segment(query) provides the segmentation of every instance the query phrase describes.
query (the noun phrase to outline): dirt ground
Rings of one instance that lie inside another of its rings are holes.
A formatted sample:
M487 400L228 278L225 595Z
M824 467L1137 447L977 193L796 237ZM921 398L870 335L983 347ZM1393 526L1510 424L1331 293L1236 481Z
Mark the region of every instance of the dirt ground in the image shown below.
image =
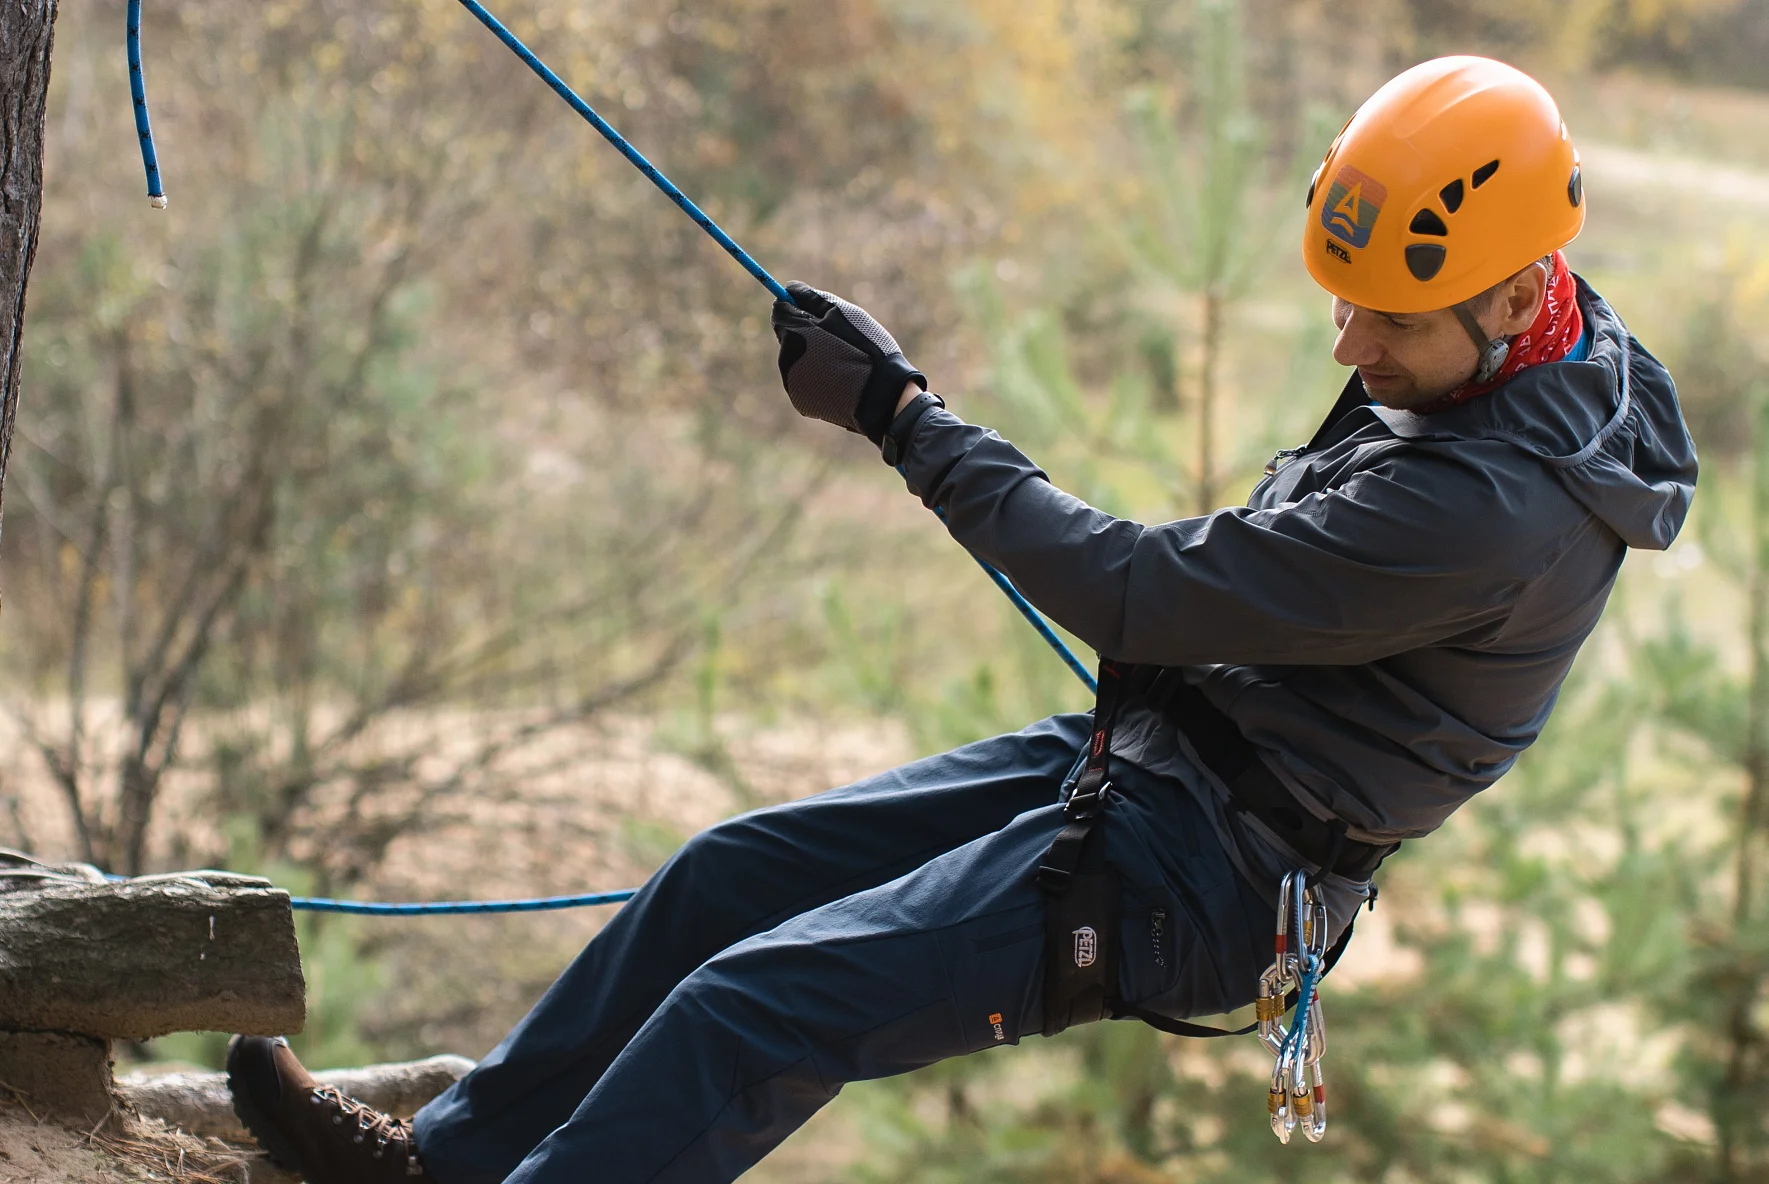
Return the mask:
M43 1118L15 1099L0 1102L0 1184L141 1184L150 1180L168 1184L292 1184L290 1177L271 1168L257 1152L167 1129L163 1124L114 1113L100 1127L87 1131L73 1130Z

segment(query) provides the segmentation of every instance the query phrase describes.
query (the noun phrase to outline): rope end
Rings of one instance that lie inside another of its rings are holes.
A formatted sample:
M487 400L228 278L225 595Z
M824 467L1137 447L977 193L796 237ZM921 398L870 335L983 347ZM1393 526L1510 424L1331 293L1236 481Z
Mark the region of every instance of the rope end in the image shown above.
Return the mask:
M167 208L168 203L168 199L164 194L150 195L150 207L156 210L163 210Z

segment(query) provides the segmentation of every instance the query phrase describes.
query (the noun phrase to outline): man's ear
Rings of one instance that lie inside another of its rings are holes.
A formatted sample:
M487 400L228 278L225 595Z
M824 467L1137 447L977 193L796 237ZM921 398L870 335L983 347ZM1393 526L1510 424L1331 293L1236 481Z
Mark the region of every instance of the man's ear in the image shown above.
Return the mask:
M1549 273L1547 266L1539 261L1530 265L1512 277L1501 291L1499 306L1502 316L1495 336L1508 337L1522 333L1531 325L1539 314L1546 295Z

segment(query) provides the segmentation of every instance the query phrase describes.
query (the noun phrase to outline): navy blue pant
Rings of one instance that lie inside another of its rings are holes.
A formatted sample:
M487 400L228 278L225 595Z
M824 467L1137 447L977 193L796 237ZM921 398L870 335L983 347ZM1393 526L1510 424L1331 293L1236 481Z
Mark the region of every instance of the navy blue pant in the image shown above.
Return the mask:
M742 1174L853 1080L883 1077L1037 1034L1042 1027L1043 905L1032 872L1062 823L1057 792L1090 728L1087 715L1063 715L801 801L751 812L712 827L686 843L586 948L513 1032L470 1073L416 1116L417 1139L425 1163L441 1184L623 1184L730 1181ZM1205 815L1179 783L1118 765L1103 828L1106 855L1124 879L1121 999L1176 1017L1222 1012L1250 1002L1269 954L1274 910L1233 869Z

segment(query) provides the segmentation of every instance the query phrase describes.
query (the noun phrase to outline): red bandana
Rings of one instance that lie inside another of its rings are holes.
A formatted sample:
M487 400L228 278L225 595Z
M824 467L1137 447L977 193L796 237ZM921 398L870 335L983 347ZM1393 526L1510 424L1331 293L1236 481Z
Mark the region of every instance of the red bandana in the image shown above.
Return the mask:
M1576 284L1562 251L1553 253L1553 269L1543 305L1536 319L1527 330L1513 340L1505 362L1493 378L1483 383L1470 382L1447 395L1428 410L1437 411L1458 405L1502 386L1522 370L1535 365L1560 361L1570 354L1583 334L1583 319L1576 297Z

